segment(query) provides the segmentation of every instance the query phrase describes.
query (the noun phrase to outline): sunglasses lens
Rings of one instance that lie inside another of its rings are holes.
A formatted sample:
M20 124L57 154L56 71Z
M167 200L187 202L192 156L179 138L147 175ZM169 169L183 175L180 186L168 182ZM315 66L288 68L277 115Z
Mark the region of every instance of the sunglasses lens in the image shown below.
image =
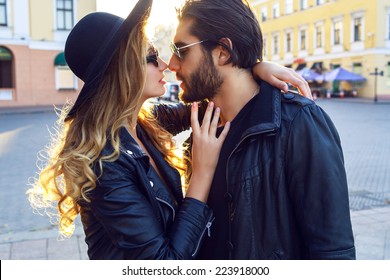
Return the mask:
M146 59L147 63L152 63L155 67L159 67L158 58L158 54L156 53L157 54L147 56Z
M181 57L180 53L178 49L174 43L173 42L170 46L170 48L173 54L174 54L180 58L181 58Z

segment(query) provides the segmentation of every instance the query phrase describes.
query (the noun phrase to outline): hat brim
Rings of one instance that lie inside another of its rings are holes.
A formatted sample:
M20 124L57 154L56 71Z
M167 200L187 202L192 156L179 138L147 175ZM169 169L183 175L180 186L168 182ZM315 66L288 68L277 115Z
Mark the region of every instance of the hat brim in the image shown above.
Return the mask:
M65 121L73 118L76 113L93 95L101 79L112 59L114 54L118 48L121 41L125 39L130 33L133 28L142 20L146 20L150 14L150 10L153 2L153 0L139 0L126 19L119 18L122 22L117 30L101 49L97 57L100 59L95 59L94 63L91 68L91 72L88 77L84 82L84 84L74 104L66 116Z

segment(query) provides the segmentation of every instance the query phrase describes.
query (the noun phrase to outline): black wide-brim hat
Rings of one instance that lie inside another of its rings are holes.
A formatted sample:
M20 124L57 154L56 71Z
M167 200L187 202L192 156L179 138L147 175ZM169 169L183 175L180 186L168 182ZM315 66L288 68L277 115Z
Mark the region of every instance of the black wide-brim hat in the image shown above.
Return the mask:
M142 20L146 20L149 15L153 0L139 0L126 19L120 17L109 13L101 12L97 12L91 13L82 18L74 27L71 31L66 41L64 53L66 62L74 74L84 82L84 84L73 106L64 120L73 118L78 109L86 104L93 95L95 90L120 44L123 40L127 38L133 28Z

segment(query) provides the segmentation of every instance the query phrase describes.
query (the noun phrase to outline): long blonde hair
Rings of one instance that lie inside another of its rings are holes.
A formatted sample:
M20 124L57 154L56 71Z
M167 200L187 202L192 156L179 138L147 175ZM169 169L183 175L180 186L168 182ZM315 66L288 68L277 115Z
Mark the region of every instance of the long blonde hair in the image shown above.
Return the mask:
M129 39L122 44L114 56L97 90L87 106L81 107L72 119L64 121L71 106L64 106L60 113L55 133L50 144L45 150L46 165L40 170L38 177L27 192L31 206L39 211L44 208L46 214L57 219L60 232L64 237L69 237L73 234L75 227L74 222L80 211L79 200L90 202L87 193L96 188L96 181L100 174L95 174L92 168L97 161L103 173L102 166L103 161L114 161L119 157L120 149L119 130L124 123L131 124L131 117L135 112L144 89L146 72L145 66L147 41L144 30L145 21L136 26L129 35ZM144 128L154 144L165 157L168 163L182 171L185 169L182 159L177 155L175 146L171 134L158 125L152 114L143 107L138 116L138 121ZM101 152L107 143L109 140L114 150L110 155L100 157Z

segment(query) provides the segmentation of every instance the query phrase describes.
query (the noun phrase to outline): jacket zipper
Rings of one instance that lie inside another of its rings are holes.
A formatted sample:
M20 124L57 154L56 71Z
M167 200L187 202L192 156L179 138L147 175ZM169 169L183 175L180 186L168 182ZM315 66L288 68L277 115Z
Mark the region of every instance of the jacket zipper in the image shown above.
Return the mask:
M157 197L156 196L156 200L162 202L163 204L168 205L171 209L173 213L173 222L175 219L175 211L172 205L167 202L166 201L161 199Z
M231 157L242 143L246 139L255 135L271 132L275 131L277 129L270 129L260 132L258 132L246 135L245 137L240 140L240 141L233 150L230 154L227 161L226 166L226 183L227 191L229 191L228 186L229 186L229 182L228 177L229 179L228 172L228 168ZM229 239L230 243L232 239L231 232L231 222L230 220L231 206L229 203L228 208L228 212L229 216L228 219L228 223L229 229L228 227ZM229 259L232 259L232 254L230 250L229 253Z
M199 249L201 241L202 240L204 235L207 229L208 235L210 238L211 234L211 230L210 228L215 218L212 218L212 219L208 221L204 229L203 230L201 235L199 239L198 240L194 253L192 255L193 258L197 253Z

